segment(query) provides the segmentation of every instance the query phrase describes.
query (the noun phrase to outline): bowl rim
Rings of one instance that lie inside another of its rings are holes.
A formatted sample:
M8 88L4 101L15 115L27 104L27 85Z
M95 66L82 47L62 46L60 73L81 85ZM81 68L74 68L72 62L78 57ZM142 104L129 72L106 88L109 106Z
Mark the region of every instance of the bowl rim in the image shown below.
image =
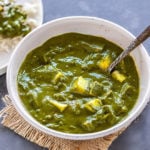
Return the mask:
M133 113L128 115L128 116L121 121L115 125L107 129L100 131L91 133L79 134L66 133L50 129L41 124L30 116L28 112L20 108L24 108L23 103L21 107L20 107L17 102L18 100L15 96L13 92L13 88L11 85L12 78L13 78L11 73L13 69L12 68L11 62L13 62L14 57L18 50L21 46L24 41L30 37L36 32L40 29L50 25L50 24L63 21L66 20L75 20L80 19L91 20L95 20L104 22L116 27L123 31L124 33L129 35L131 38L135 39L135 36L134 36L128 31L124 28L117 24L112 22L105 19L95 17L85 16L68 16L70 17L65 17L56 19L48 22L35 29L28 34L19 44L14 51L9 62L7 70L7 77L6 75L7 83L7 87L10 98L12 99L12 103L21 116L31 125L37 129L41 131L46 134L61 138L65 139L76 140L87 140L102 137L109 135L118 131L122 129L122 128L126 128L132 121L136 119L143 110L148 102L149 101L150 87L150 79L148 82L149 87L148 87L143 98L144 99L141 104L137 106L137 107ZM147 59L147 65L149 64L150 66L150 59L148 54L146 50L143 45L140 45L139 48L142 49L142 50L144 54ZM148 71L149 75L150 73L150 68ZM20 97L19 100L21 101Z

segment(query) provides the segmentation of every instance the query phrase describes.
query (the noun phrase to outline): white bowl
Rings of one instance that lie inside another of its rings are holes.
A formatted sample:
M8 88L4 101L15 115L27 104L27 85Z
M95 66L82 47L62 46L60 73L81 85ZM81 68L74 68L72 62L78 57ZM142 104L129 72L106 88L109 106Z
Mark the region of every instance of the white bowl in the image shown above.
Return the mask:
M38 122L28 113L19 97L17 87L17 77L18 71L23 61L28 53L35 48L39 46L52 37L65 33L72 32L76 32L98 36L103 37L115 43L125 49L129 44L135 37L125 29L118 25L109 21L103 19L92 17L65 17L67 18L62 18L51 21L43 25L35 30L25 37L17 47L14 52L9 63L7 71L7 86L9 94L12 100L12 102L15 107L20 114L26 121L39 130L47 134L66 139L77 140L84 140L96 138L105 136L113 133L119 130L128 126L142 111L146 105L149 99L150 89L150 59L143 45L140 45L136 50L131 53L135 61L140 78L140 93L137 102L134 107L126 118L122 121L112 127L105 130L93 133L83 134L70 134L57 131L48 128L44 126Z

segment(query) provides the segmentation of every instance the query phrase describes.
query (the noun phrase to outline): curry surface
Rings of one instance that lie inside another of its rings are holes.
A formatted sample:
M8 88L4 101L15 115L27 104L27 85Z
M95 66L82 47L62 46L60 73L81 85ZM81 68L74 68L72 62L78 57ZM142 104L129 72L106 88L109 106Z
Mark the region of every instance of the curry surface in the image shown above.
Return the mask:
M28 112L39 122L49 128L68 133L86 133L100 131L109 128L117 123L127 116L129 112L133 107L138 97L139 89L139 80L137 71L133 60L129 55L117 66L112 74L108 74L106 70L109 64L121 53L122 49L116 45L103 38L75 33L67 33L50 39L41 46L33 50L28 54L20 68L17 81L18 83L18 89L20 97Z

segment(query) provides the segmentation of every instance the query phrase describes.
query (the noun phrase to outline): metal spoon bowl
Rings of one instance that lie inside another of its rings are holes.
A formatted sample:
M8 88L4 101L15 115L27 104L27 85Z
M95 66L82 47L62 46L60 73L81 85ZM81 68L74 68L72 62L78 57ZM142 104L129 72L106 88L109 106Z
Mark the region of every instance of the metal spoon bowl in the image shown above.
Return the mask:
M131 44L117 57L111 64L108 68L108 72L111 73L114 69L116 65L120 62L132 51L143 42L149 37L150 37L150 24L135 40L131 42Z

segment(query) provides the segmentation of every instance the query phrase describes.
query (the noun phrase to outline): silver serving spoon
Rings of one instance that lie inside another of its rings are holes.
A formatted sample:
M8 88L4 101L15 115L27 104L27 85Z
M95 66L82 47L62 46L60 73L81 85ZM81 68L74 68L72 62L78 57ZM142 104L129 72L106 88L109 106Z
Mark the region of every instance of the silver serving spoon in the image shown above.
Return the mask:
M133 50L139 45L143 42L149 37L150 37L150 24L135 40L131 42L131 44L117 57L111 64L108 68L108 72L111 73L116 65L122 60Z

